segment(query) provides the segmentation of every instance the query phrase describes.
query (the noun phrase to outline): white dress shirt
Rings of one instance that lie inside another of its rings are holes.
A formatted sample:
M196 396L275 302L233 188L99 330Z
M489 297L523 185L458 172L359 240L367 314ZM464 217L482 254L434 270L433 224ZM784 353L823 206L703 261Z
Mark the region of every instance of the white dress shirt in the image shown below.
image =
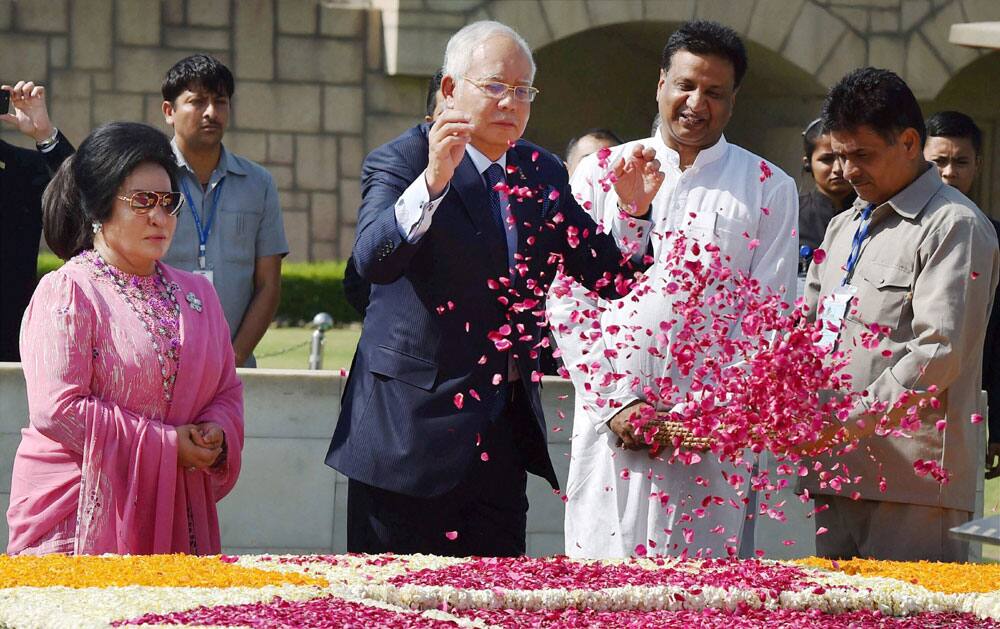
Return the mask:
M660 332L670 343L680 326L661 331L660 323L673 318L673 302L685 295L667 295L661 289L669 271L666 261L670 240L663 235L681 230L690 238L719 245L721 255L731 257L730 267L757 278L764 288L794 290L797 264L797 193L793 180L774 165L767 163L773 174L762 183L761 158L723 139L699 153L691 166L681 171L677 152L665 146L659 135L612 149L611 163L638 143L654 148L666 178L652 204L654 263L647 272L647 284L653 288L607 303L574 282L571 293L560 298L550 292L548 303L550 325L576 390L570 471L566 491L566 555L581 557L618 557L631 555L637 545L657 544L647 552L677 554L685 547L684 528L696 530L690 551L710 547L714 556L725 556L725 546L734 546L742 531L744 508L713 506L705 516L684 523L681 513L691 513L707 495L731 497L741 506L746 487L739 496L722 478L721 470L735 471L706 452L699 464L687 465L650 459L647 452L617 449L617 437L605 424L623 407L645 397L633 386L654 385L658 378L670 377L684 395L690 382L666 359L649 352L658 346L662 355L670 356ZM605 192L597 182L603 174L594 155L581 162L570 184L582 205L589 200L595 220L608 221L619 213L614 189ZM578 316L583 310L600 311L600 328L594 329L594 319ZM726 530L722 535L707 532L719 524ZM694 481L699 475L709 482L708 489ZM616 379L604 377L610 373L627 375ZM759 239L757 248L749 247L750 239ZM674 506L673 513L667 513L666 502ZM737 472L749 478L745 468Z

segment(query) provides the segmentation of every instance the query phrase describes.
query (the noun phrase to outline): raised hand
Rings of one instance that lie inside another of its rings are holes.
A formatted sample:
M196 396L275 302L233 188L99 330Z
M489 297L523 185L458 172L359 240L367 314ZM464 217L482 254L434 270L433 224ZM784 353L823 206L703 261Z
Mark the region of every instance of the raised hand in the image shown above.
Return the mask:
M620 207L630 215L641 216L646 213L665 178L665 174L660 171L660 163L655 157L655 152L653 148L637 144L628 154L624 155L613 164L612 171L616 179L614 186L620 201Z
M18 81L14 86L6 85L0 86L4 90L9 92L11 96L10 101L13 112L0 115L0 120L16 126L20 132L33 138L37 142L41 142L51 137L54 129L48 114L45 98L45 87L32 82Z
M435 121L428 133L429 149L429 157L426 173L426 183L432 200L441 195L448 185L456 169L464 157L466 145L470 142L473 125L469 122L471 118L467 113L456 110L445 110Z

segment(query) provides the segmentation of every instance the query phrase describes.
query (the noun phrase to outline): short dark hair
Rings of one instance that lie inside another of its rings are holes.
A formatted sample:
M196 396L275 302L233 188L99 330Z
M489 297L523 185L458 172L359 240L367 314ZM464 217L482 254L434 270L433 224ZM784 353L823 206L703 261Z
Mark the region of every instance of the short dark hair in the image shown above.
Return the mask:
M802 134L803 140L804 157L811 159L819 140L825 133L822 122L822 118L818 118L809 123Z
M63 260L68 260L78 253L93 246L92 222L108 220L112 212L114 198L123 182L135 168L144 163L152 163L164 167L170 179L172 191L177 189L177 165L170 141L160 130L145 124L128 122L113 122L98 127L82 143L75 154L65 160L46 189L43 198L43 227L46 241L53 252Z
M623 144L623 140L611 130L604 128L593 128L580 135L570 140L566 148L565 157L567 160L575 147L583 138L590 137L600 140L611 142L615 145Z
M715 55L728 60L734 68L735 87L739 87L747 71L748 61L746 49L739 35L732 29L716 22L703 20L698 20L685 23L670 35L662 53L661 68L665 73L669 71L672 55L681 50L700 55Z
M930 116L926 122L926 132L928 137L969 138L978 157L981 153L982 141L982 132L971 117L961 112L955 111L941 111Z
M822 107L823 131L853 131L864 125L868 126L890 143L894 142L896 135L908 128L913 128L919 133L921 144L926 140L926 129L919 104L907 84L896 74L889 70L866 67L853 70L845 76L828 92Z
M167 72L161 85L161 92L164 100L173 103L179 95L187 89L199 88L221 96L232 97L235 89L234 79L230 69L214 57L203 54L197 54L186 57L177 62Z
M437 94L440 89L443 76L443 70L439 69L428 81L426 101L426 115L429 119L433 117L436 109L437 98Z

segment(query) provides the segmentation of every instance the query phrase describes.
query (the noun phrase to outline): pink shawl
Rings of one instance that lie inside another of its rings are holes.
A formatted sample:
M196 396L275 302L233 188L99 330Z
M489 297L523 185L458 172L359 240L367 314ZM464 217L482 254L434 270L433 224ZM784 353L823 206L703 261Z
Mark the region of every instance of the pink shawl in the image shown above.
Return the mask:
M232 489L239 474L244 433L242 385L236 374L229 330L213 286L204 278L164 266L165 279L178 283L181 343L178 372L171 402L164 400L162 379L154 348L137 316L109 282L96 279L89 267L75 259L42 279L26 313L21 330L21 351L27 389L30 420L15 458L7 517L10 533L8 553L47 552L142 554L192 552L191 540L200 555L221 552L216 503ZM176 425L213 420L224 428L228 452L225 463L209 471L188 471L178 467Z

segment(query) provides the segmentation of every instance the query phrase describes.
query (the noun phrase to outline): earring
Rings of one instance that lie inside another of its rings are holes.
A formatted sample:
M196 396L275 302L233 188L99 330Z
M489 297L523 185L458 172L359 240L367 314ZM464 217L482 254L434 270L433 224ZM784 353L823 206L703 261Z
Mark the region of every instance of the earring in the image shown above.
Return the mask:
M101 231L102 227L102 223L99 221L94 220L96 221L92 221L92 231L95 235Z

